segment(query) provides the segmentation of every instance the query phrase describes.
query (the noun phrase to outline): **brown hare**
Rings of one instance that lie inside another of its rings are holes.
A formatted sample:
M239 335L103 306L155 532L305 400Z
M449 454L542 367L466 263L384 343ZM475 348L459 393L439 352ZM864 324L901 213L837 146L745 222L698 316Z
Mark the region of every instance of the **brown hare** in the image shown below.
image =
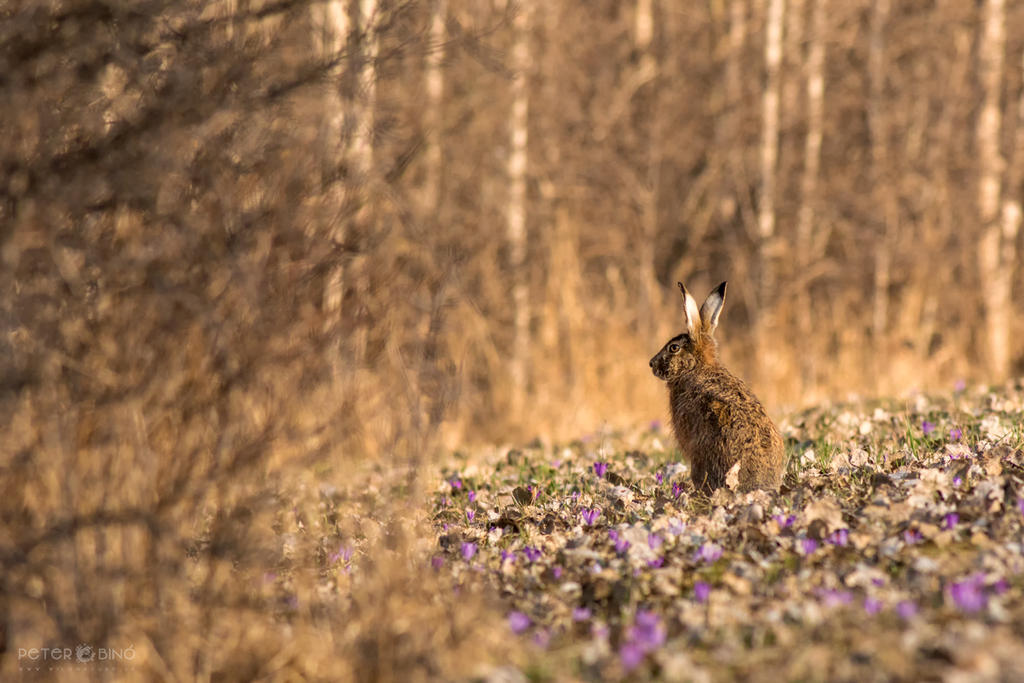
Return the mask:
M777 490L782 481L785 460L783 442L777 429L758 400L744 383L720 364L714 334L725 298L727 282L722 282L707 298L699 310L696 301L680 282L684 306L685 331L671 339L649 362L654 375L668 384L673 428L683 455L689 462L695 487L707 494L722 486L730 469L739 461L738 481L741 492L756 489Z

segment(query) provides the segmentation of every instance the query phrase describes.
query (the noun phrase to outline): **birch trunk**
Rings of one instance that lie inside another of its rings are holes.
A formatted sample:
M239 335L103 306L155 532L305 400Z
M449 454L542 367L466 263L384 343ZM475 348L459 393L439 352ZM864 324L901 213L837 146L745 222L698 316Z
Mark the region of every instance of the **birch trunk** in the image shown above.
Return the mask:
M324 59L335 63L328 73L328 86L325 96L324 106L325 112L322 131L325 153L325 199L328 205L327 213L333 222L328 231L331 242L344 243L346 236L346 226L338 218L341 214L342 197L338 181L332 178L334 169L344 160L346 150L345 131L346 104L343 94L346 88L344 81L345 73L340 60L348 41L351 24L351 19L346 0L329 0L318 8L314 8L317 40L317 46ZM323 297L326 327L334 327L341 318L344 283L344 264L339 260L327 275Z
M1022 210L1021 197L1024 190L1024 83L1021 83L1018 95L1016 112L1013 149L1007 174L1005 198L1003 202L1001 216L1002 241L1000 250L1001 262L1000 267L1003 280L999 283L1007 302L1004 308L1006 319L1002 324L1009 338L1013 321L1010 316L1013 310L1009 303L1012 299L1012 290L1015 265L1018 261L1017 240L1022 220ZM1007 371L1014 360L1011 356L1008 341L1005 348ZM1024 73L1024 56L1022 56L1022 73Z
M761 308L758 341L759 370L763 377L770 380L774 377L777 355L770 347L776 308L776 229L775 202L779 128L780 74L785 0L768 0L766 21L765 60L767 79L762 100L762 136L760 153L761 195L758 210L758 231L760 276L759 299Z
M725 163L726 171L725 175L729 183L727 198L721 208L725 221L733 220L738 213L742 217L747 206L743 196L746 191L748 176L745 158L745 145L741 135L744 108L743 67L744 48L747 40L747 0L728 0L729 23L727 39L728 49L725 67L725 105L720 130L719 145L726 153Z
M809 273L818 255L812 253L814 242L815 226L823 133L825 50L825 21L827 0L811 0L811 11L808 39L806 69L806 84L807 130L804 149L804 165L801 183L802 202L798 213L796 242L800 272L797 279L802 283L799 290L796 313L797 325L801 339L808 340L813 339L812 300L809 291L810 282ZM815 382L814 352L800 353L800 361L803 389L808 390Z
M747 33L747 11L746 0L731 0L729 4L729 26L728 37L729 53L726 65L726 77L727 103L730 114L733 118L743 100L742 75L742 59Z
M335 63L329 72L331 86L326 96L324 126L324 136L328 167L333 169L344 165L349 173L344 186L332 175L324 191L330 219L329 238L334 244L344 244L348 236L348 228L343 219L342 207L346 200L345 191L358 190L359 209L355 219L357 223L367 222L368 218L373 158L373 117L376 95L376 76L377 38L372 24L377 10L377 0L362 0L351 4L345 0L328 0L316 12L319 39L317 43L324 57ZM347 272L342 256L326 275L323 303L327 327L334 327L342 321ZM363 357L366 343L365 330L358 330L351 337L351 356L357 360ZM344 53L348 69L343 67L341 58Z
M983 12L982 33L978 44L980 80L983 92L982 107L977 124L977 141L980 172L978 187L978 210L982 233L978 248L979 269L981 277L982 310L985 318L988 368L998 380L1004 378L1009 370L1009 313L1013 263L1004 261L1003 227L999 221L1001 182L1004 164L999 145L1001 124L1000 93L1002 80L1005 44L1005 0L985 0ZM1006 225L1013 231L1013 212L1011 208Z
M775 203L776 169L778 153L780 67L782 56L782 29L784 14L785 0L769 0L766 22L765 60L767 75L767 80L762 102L763 122L760 160L761 164L762 195L758 213L758 231L763 243L767 245L775 236Z
M529 348L529 323L530 319L529 282L526 265L527 230L526 221L526 182L528 167L528 113L529 109L528 72L530 55L528 42L530 22L531 3L523 2L513 21L515 36L512 51L512 65L514 72L512 87L512 106L510 118L510 150L507 169L509 181L507 212L507 233L513 314L513 338L509 369L511 385L510 406L513 419L522 418L527 387L527 368Z
M425 162L426 172L423 190L423 203L425 211L432 216L438 209L440 204L443 161L442 149L443 145L443 117L442 112L444 88L444 75L443 70L447 0L433 0L431 12L429 51L426 60L425 84L427 99L425 115L426 139Z
M639 273L645 308L640 325L643 334L650 338L656 335L661 299L655 268L656 246L658 222L658 212L661 157L660 150L660 113L658 103L658 90L656 86L651 94L652 99L649 105L649 129L647 166L640 199L641 205L641 234L637 250L639 261ZM658 68L657 61L652 53L654 18L653 0L638 0L635 19L635 47L640 57L639 68L642 74L649 74L655 80Z
M376 100L376 61L378 53L378 40L373 25L377 10L377 0L359 0L359 23L357 44L353 50L355 91L350 101L351 123L348 127L351 131L349 154L349 166L355 182L361 184L370 182L373 163L373 149L374 111Z
M893 246L890 236L898 219L894 192L889 178L888 129L885 100L886 59L885 30L890 14L890 0L874 0L870 19L868 69L869 89L867 107L867 113L870 141L872 190L881 214L878 219L878 232L875 242L873 272L872 331L876 344L882 343L888 327L889 291L891 280L891 253Z

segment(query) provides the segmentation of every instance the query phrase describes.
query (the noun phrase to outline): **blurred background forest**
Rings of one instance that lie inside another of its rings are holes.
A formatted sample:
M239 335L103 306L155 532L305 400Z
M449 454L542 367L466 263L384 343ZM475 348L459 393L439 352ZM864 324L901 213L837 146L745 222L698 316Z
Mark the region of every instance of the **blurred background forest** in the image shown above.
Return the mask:
M215 610L258 610L235 576L302 553L280 542L286 485L318 498L303 470L348 483L404 478L403 491L421 485L422 461L441 446L584 431L664 417L665 393L646 362L681 324L677 279L701 297L722 279L731 283L719 334L726 361L774 411L827 398L951 386L958 378L998 381L1024 370L1020 223L1024 170L1024 4L866 0L551 1L427 0L14 1L0 7L0 421L7 426L0 451L3 650L9 655L31 633L58 644L111 637L132 614L150 638L147 670L212 676L245 642L263 674L282 642L273 619L232 632ZM371 533L352 511L306 549L322 564L338 538L404 537L377 501L351 502L385 530ZM362 590L367 620L395 616L373 598L420 590L414 571ZM359 657L383 657L365 638L388 629L344 630L358 619L343 611L325 659L345 641ZM190 633L161 642L156 613ZM323 613L310 614L306 626L323 636Z

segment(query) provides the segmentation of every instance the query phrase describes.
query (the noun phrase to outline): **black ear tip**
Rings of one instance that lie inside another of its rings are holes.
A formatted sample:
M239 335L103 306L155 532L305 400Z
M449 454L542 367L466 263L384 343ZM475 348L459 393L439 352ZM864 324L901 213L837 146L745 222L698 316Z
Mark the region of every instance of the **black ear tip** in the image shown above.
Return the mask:
M682 282L677 282L677 286L680 290L681 292L685 292L685 288Z

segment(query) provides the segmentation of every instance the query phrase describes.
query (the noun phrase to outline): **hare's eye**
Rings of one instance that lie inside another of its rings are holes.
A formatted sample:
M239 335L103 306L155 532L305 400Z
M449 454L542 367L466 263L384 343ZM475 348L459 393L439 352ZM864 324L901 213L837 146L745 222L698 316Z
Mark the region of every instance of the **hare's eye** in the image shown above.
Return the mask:
M681 349L680 345L674 343L669 345L668 349L670 353L678 353Z

